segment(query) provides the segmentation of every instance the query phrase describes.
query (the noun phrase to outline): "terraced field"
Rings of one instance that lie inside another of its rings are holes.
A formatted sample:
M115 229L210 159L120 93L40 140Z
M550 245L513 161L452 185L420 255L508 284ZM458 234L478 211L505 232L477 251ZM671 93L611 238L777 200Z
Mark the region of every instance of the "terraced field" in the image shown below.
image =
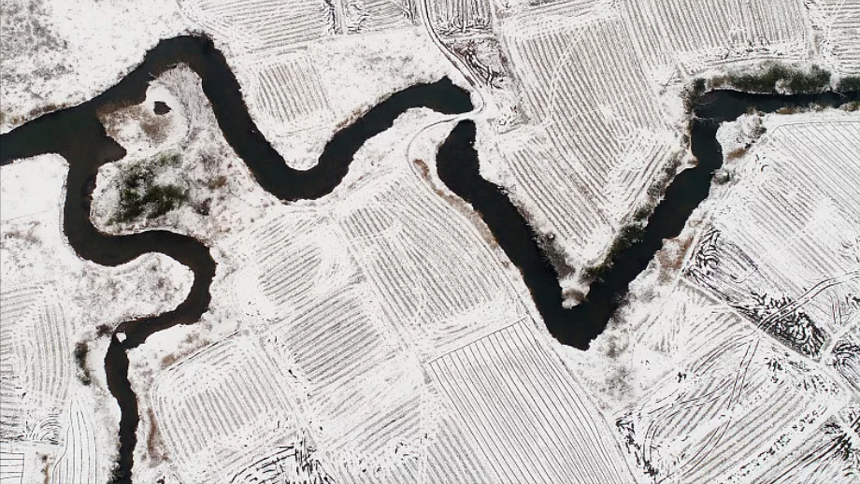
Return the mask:
M430 361L428 371L449 412L446 433L430 451L429 467L436 476L429 481L449 479L453 482L602 482L629 482L632 477L625 465L617 442L609 437L606 422L593 418L597 411L554 354L536 339L528 323L516 323ZM460 449L456 456L449 455L452 448Z

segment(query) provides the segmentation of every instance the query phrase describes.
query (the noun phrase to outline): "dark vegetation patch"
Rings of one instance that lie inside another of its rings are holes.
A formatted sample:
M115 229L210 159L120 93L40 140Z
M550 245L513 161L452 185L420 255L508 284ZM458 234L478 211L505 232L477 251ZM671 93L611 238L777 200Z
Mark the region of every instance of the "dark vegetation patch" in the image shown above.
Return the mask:
M734 175L732 171L724 169L721 169L714 172L713 177L713 182L718 185L723 185L729 182L734 179Z
M91 375L87 363L87 358L89 350L88 345L86 341L79 341L76 345L73 352L76 364L78 368L77 377L82 384L89 386L92 382Z
M651 202L641 205L634 211L633 215L633 219L638 222L645 222L650 216L656 205L652 202Z
M212 190L221 188L226 186L228 180L227 176L223 175L219 175L209 179L206 183L206 187Z
M181 161L181 157L177 154L159 156L154 163L147 165L137 165L124 170L120 176L120 195L118 211L110 221L114 223L125 223L144 218L157 218L183 205L188 199L188 190L173 184L160 184L155 182L156 174L163 168L169 166L177 166Z
M161 441L160 431L154 413L152 409L148 409L148 414L149 426L146 445L148 456L151 462L156 463L164 461L166 456L163 445Z
M799 111L797 107L795 106L786 106L776 110L777 115L778 114L784 114L782 115L794 114L798 112Z
M156 143L162 143L167 137L169 133L169 118L154 114L140 105L127 105L127 102L110 102L100 107L97 111L108 135L115 139L119 138L122 126L129 123L135 123L139 124L141 131L151 140Z
M698 103L700 101L701 97L707 90L707 81L702 78L697 78L689 85L688 85L682 94L686 113L691 113L693 109Z
M730 151L725 155L725 160L729 161L741 158L743 156L748 152L749 146L743 146Z
M592 282L611 266L616 256L640 240L644 233L648 220L656 207L666 188L674 178L681 163L681 158L676 156L670 159L663 167L657 178L646 190L647 198L645 202L639 206L631 213L630 220L621 227L602 261L596 265L583 268L582 273L582 281L588 283ZM701 84L697 83L692 89L688 89L687 93L698 99L704 91L704 79Z
M858 91L860 91L860 76L845 76L840 79L837 84L835 90L836 92L843 93Z
M564 278L575 274L575 269L568 264L563 249L559 244L554 234L549 234L545 235L538 235L536 241L542 253L547 260L553 267L559 278Z
M830 89L831 73L814 64L809 71L776 63L768 63L757 72L745 72L734 71L727 74L713 77L709 82L710 88L714 89L730 87L741 91L753 93L778 94L780 90L793 94L814 94L823 92ZM698 78L693 84L697 86L700 80ZM696 104L693 102L688 108Z
M854 112L860 110L860 101L854 101L852 102L844 105L841 107L847 111L852 112Z
M735 304L734 307L774 337L803 355L814 358L818 356L826 340L826 333L804 312L797 309L787 310L794 302L792 298L785 296L773 297L765 293L760 293L752 291L748 300L742 304Z
M167 128L168 124L167 120L163 118L155 116L141 116L141 129L149 138L159 143L166 139L168 132Z
M642 240L645 233L645 228L643 223L630 223L621 227L611 245L603 261L597 265L588 267L583 270L583 276L588 281L593 281L606 271L620 254Z

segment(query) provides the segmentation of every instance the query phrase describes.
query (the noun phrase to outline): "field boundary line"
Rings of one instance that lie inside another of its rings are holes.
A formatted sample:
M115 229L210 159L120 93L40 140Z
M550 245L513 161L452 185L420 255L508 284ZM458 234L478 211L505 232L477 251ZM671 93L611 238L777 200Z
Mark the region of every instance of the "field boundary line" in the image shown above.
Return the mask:
M483 335L460 346L450 350L432 359L425 363L428 366L445 357L462 350L475 343L481 341L498 333L520 324L529 318L529 316L523 316L514 322Z

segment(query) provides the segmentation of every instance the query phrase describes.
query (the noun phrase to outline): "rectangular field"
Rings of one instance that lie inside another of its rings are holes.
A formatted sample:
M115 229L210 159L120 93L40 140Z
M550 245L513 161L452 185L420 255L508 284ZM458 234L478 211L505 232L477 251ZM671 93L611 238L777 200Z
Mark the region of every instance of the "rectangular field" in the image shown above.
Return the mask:
M429 373L447 408L451 419L443 424L442 438L429 453L428 473L437 476L430 481L462 482L557 483L624 483L633 481L623 456L600 413L589 401L558 358L536 339L527 321L504 328L429 363ZM459 449L455 456L450 453L451 448Z

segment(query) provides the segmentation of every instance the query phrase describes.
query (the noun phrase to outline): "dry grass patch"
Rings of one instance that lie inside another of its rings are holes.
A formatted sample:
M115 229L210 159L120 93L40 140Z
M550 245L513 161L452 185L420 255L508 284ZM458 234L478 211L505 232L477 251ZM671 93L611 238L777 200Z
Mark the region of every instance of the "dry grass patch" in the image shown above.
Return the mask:
M728 152L725 156L725 161L731 161L736 160L744 156L748 151L748 147L740 147Z

